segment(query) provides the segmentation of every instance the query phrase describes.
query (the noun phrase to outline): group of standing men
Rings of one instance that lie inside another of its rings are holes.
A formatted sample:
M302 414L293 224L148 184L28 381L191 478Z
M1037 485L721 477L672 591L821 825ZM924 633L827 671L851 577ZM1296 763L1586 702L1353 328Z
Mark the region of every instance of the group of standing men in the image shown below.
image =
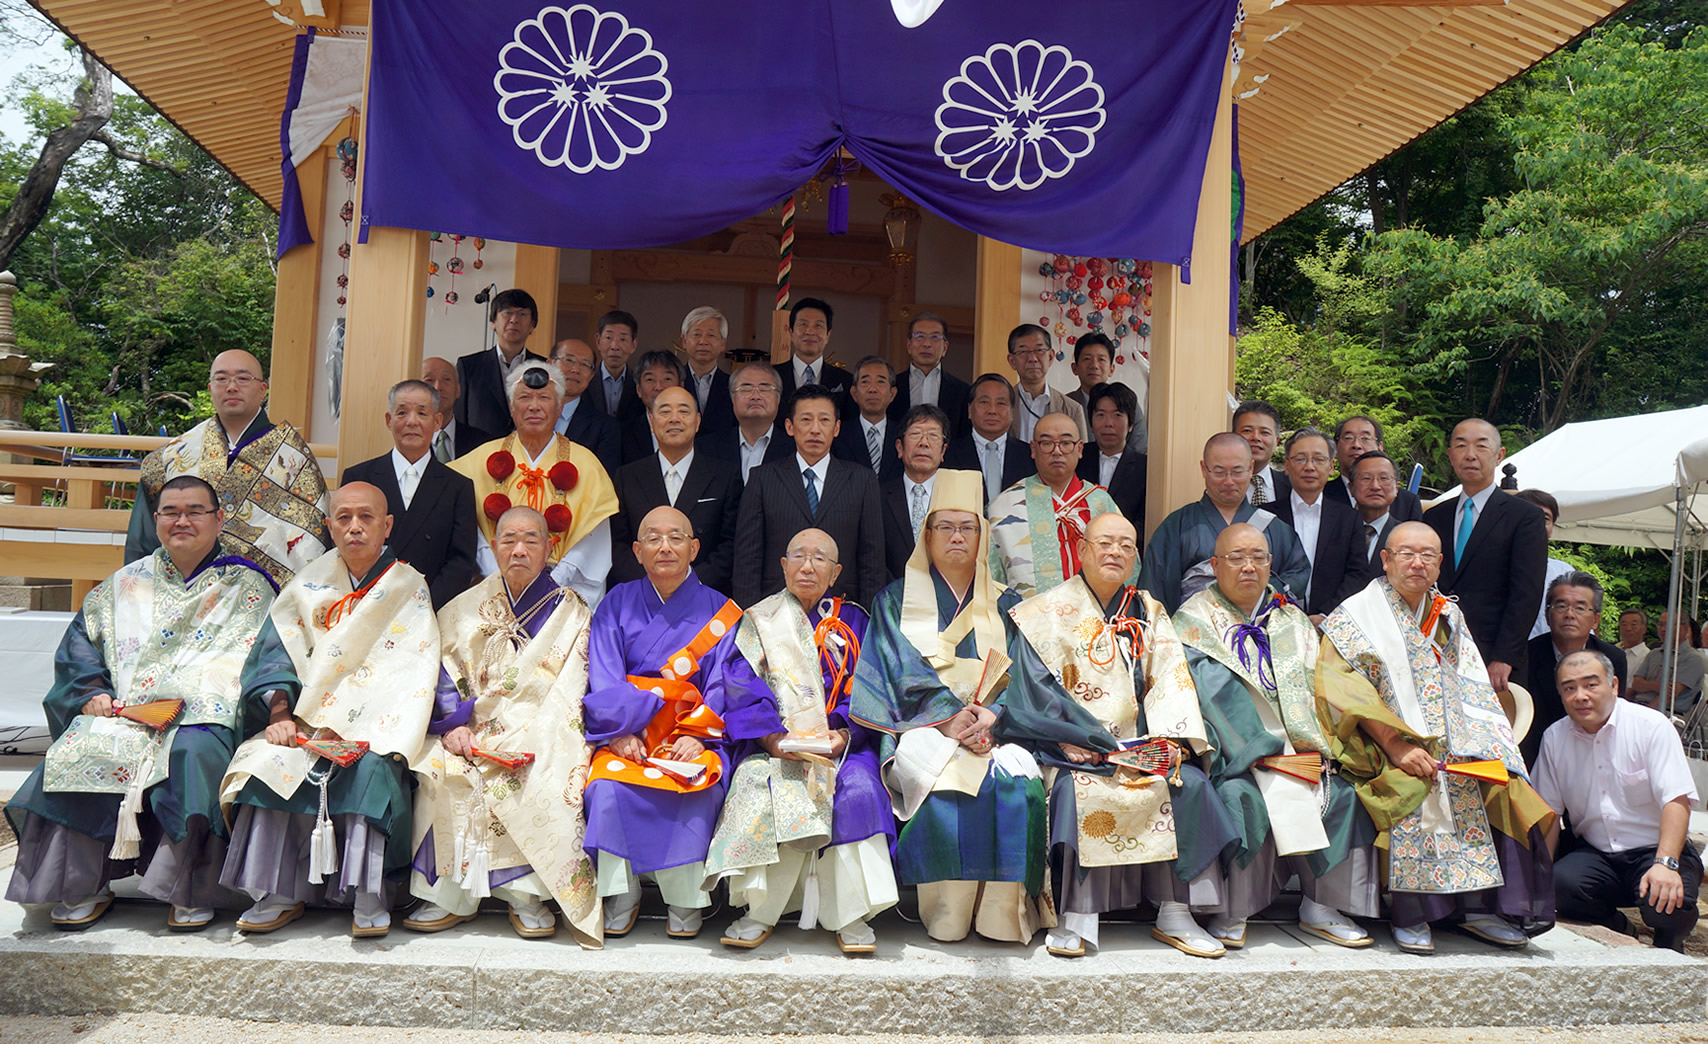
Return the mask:
M1203 450L1204 497L1165 518L1140 563L1144 470L1133 391L1100 380L1073 399L1044 387L1049 333L1022 325L1008 339L1019 388L995 374L965 386L941 369L948 328L933 315L915 318L905 379L874 357L849 372L826 365L831 306L808 298L791 315L791 360L720 371L724 317L699 308L682 323L688 367L671 352L636 353L637 323L621 312L601 319L597 350L571 339L542 361L522 347L538 316L525 294L508 290L492 302L497 346L395 386L387 404L392 453L351 467L330 499L301 437L266 420L260 365L240 351L214 361L215 417L145 462L129 563L91 595L62 644L48 707L55 747L7 810L21 841L9 898L52 905L55 925L81 929L106 913L111 878L136 871L177 930L205 927L225 889L251 895L239 929L272 932L316 902L350 905L354 936L384 935L402 891L417 899L403 925L428 933L455 927L496 896L523 938L553 935L558 911L584 946L633 930L645 879L662 893L670 936L694 937L719 881L744 912L721 937L732 948L760 946L785 914L832 931L845 953L873 951L871 921L911 885L932 938L1032 939L1070 958L1098 945L1100 915L1154 902L1157 939L1210 958L1244 944L1246 923L1298 875L1301 928L1339 946L1364 947L1385 886L1399 947L1430 953L1432 924L1451 923L1497 946L1519 946L1553 921L1552 845L1566 773L1543 759L1539 797L1495 693L1521 677L1546 549L1536 508L1492 488L1500 436L1482 420L1455 428L1449 452L1466 492L1415 521L1371 419L1291 436L1285 473L1271 470L1276 411L1253 402ZM176 699L182 706L158 728L132 719L137 708ZM1686 855L1668 795L1659 845ZM1074 371L1105 377L1086 338Z

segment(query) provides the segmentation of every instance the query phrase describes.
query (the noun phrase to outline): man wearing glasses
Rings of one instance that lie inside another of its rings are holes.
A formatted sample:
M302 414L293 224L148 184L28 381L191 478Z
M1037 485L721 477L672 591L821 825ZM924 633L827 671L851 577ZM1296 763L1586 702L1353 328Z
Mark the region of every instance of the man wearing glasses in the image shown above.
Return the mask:
M299 432L290 423L272 423L264 407L268 387L258 360L245 350L222 352L213 362L208 385L216 415L151 453L143 461L125 548L126 564L148 557L160 546L154 518L160 491L168 480L187 475L203 478L217 490L224 515L223 541L228 550L255 562L281 586L302 568L320 557L330 544L326 526L327 489L318 462Z
M1626 654L1614 643L1601 640L1594 632L1600 620L1603 603L1603 588L1591 574L1569 569L1550 583L1544 602L1548 629L1529 641L1528 662L1535 665L1531 690L1535 716L1533 725L1519 745L1528 765L1535 766L1544 733L1552 723L1568 716L1556 681L1556 669L1566 655L1586 649L1605 657L1613 667L1620 695L1629 693L1629 675Z
M1049 333L1041 326L1027 323L1014 328L1008 336L1008 363L1017 375L1017 406L1010 431L1011 436L1025 442L1031 442L1038 423L1048 414L1057 413L1067 415L1074 423L1081 442L1090 437L1085 411L1082 406L1063 393L1048 386L1046 378L1055 357Z
M1080 572L1079 548L1093 516L1120 510L1104 488L1081 479L1076 473L1084 443L1074 419L1065 414L1051 412L1038 421L1032 441L1032 452L1038 473L1014 484L991 500L986 512L991 524L990 564L993 577L1026 597L1052 589ZM1127 582L1136 582L1139 572L1136 555Z
M1341 421L1334 431L1335 454L1338 466L1338 479L1327 484L1323 494L1329 499L1356 506L1357 500L1354 485L1354 466L1359 457L1372 452L1385 452L1381 424L1372 418L1364 415L1353 415ZM1406 489L1397 489L1390 513L1395 522L1422 520L1421 500L1416 494ZM1398 463L1393 465L1397 487Z
M897 383L897 394L888 411L892 424L899 428L913 406L928 404L938 407L950 418L952 429L948 437L957 438L968 430L969 422L967 409L971 394L969 383L947 372L943 365L950 346L946 321L934 312L919 312L910 321L906 350L910 365Z
M1285 447L1286 492L1268 508L1294 531L1311 565L1305 596L1305 608L1314 623L1320 623L1323 617L1359 586L1367 562L1366 545L1361 519L1353 508L1328 500L1323 494L1333 460L1327 435L1309 426L1295 431Z
M581 339L568 338L554 345L550 359L563 375L565 390L564 401L553 430L592 451L609 474L614 476L620 465L620 430L616 421L605 413L587 394L597 364L593 348Z
M795 446L778 421L781 381L775 369L769 363L753 362L736 368L730 376L730 395L736 425L717 431L702 431L697 441L697 448L712 456L737 465L744 485L757 465L790 456Z

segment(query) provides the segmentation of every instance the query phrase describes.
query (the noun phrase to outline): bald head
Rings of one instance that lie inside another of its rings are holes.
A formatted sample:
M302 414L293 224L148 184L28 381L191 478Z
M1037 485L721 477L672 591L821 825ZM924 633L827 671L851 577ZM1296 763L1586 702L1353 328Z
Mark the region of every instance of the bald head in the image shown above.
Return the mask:
M790 541L781 562L786 589L804 606L810 608L818 604L842 573L842 567L839 563L839 549L834 539L825 531L815 528L799 531Z
M1498 465L1504 458L1505 452L1499 432L1492 424L1482 418L1470 418L1460 422L1453 430L1448 445L1448 459L1466 495L1473 495L1492 485L1495 479Z
M1074 419L1063 413L1047 413L1036 422L1031 443L1033 459L1040 479L1059 493L1071 480L1083 453L1079 425Z
M391 532L393 519L388 510L385 494L378 487L365 482L353 482L341 486L331 494L327 523L334 543L350 573L358 578L365 577L377 561Z
M356 481L342 485L330 493L329 504L330 512L335 513L344 505L355 503L364 503L370 506L377 506L383 515L387 506L384 492L374 485L366 482Z
M1382 553L1385 574L1391 586L1415 609L1438 580L1442 565L1441 543L1437 533L1429 526L1420 522L1407 522L1396 526L1390 534Z
M503 512L494 527L495 539L501 539L510 531L531 533L544 540L549 539L549 526L542 513L526 505L515 505Z
M549 525L540 512L526 505L516 505L501 514L493 530L492 549L495 560L513 599L520 597L545 569L551 546Z
M1405 546L1416 546L1440 552L1441 548L1439 536L1431 526L1419 521L1408 521L1395 526L1389 535L1384 548L1396 550Z
M1102 603L1107 603L1119 589L1129 583L1137 559L1138 549L1136 528L1119 512L1105 512L1092 517L1078 545L1082 576Z
M1211 564L1218 588L1227 599L1247 614L1254 612L1266 593L1271 575L1271 555L1266 536L1255 527L1244 523L1235 523L1224 528L1217 538Z
M686 579L692 562L699 554L699 542L693 538L693 525L684 513L667 505L661 505L648 512L637 529L637 536L631 547L648 578L666 598Z
M786 548L787 553L801 552L806 553L822 553L832 562L839 561L839 548L833 537L822 529L811 528L800 531L792 538Z
M1235 523L1224 528L1215 541L1214 554L1221 555L1225 554L1232 548L1238 546L1249 546L1254 540L1267 549L1267 543L1260 531L1248 523Z
M1211 437L1205 445L1200 466L1206 493L1217 507L1225 513L1235 511L1244 500L1252 476L1252 451L1246 440L1237 434L1225 432Z
M1089 541L1102 537L1137 540L1136 529L1130 520L1118 512L1107 511L1093 517L1085 531L1085 536Z
M1219 450L1236 451L1244 452L1249 458L1249 444L1240 436L1232 432L1221 432L1210 437L1206 442L1203 449L1202 460L1207 463L1211 460L1213 453Z

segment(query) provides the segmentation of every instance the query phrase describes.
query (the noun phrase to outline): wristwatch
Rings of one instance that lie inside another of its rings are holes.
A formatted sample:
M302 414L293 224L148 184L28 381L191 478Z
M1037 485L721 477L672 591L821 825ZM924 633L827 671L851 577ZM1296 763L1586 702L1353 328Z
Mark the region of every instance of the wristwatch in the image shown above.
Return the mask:
M1662 866L1675 872L1679 870L1679 859L1665 856L1656 856L1653 864Z

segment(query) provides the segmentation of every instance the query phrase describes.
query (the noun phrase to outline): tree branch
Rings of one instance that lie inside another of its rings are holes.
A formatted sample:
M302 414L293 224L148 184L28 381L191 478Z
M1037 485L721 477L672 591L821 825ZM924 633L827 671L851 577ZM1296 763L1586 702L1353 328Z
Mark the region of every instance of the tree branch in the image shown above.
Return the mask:
M111 154L118 159L161 170L179 177L184 177L184 171L167 163L128 148L111 133L107 128L103 127L90 135L89 139L104 145Z

